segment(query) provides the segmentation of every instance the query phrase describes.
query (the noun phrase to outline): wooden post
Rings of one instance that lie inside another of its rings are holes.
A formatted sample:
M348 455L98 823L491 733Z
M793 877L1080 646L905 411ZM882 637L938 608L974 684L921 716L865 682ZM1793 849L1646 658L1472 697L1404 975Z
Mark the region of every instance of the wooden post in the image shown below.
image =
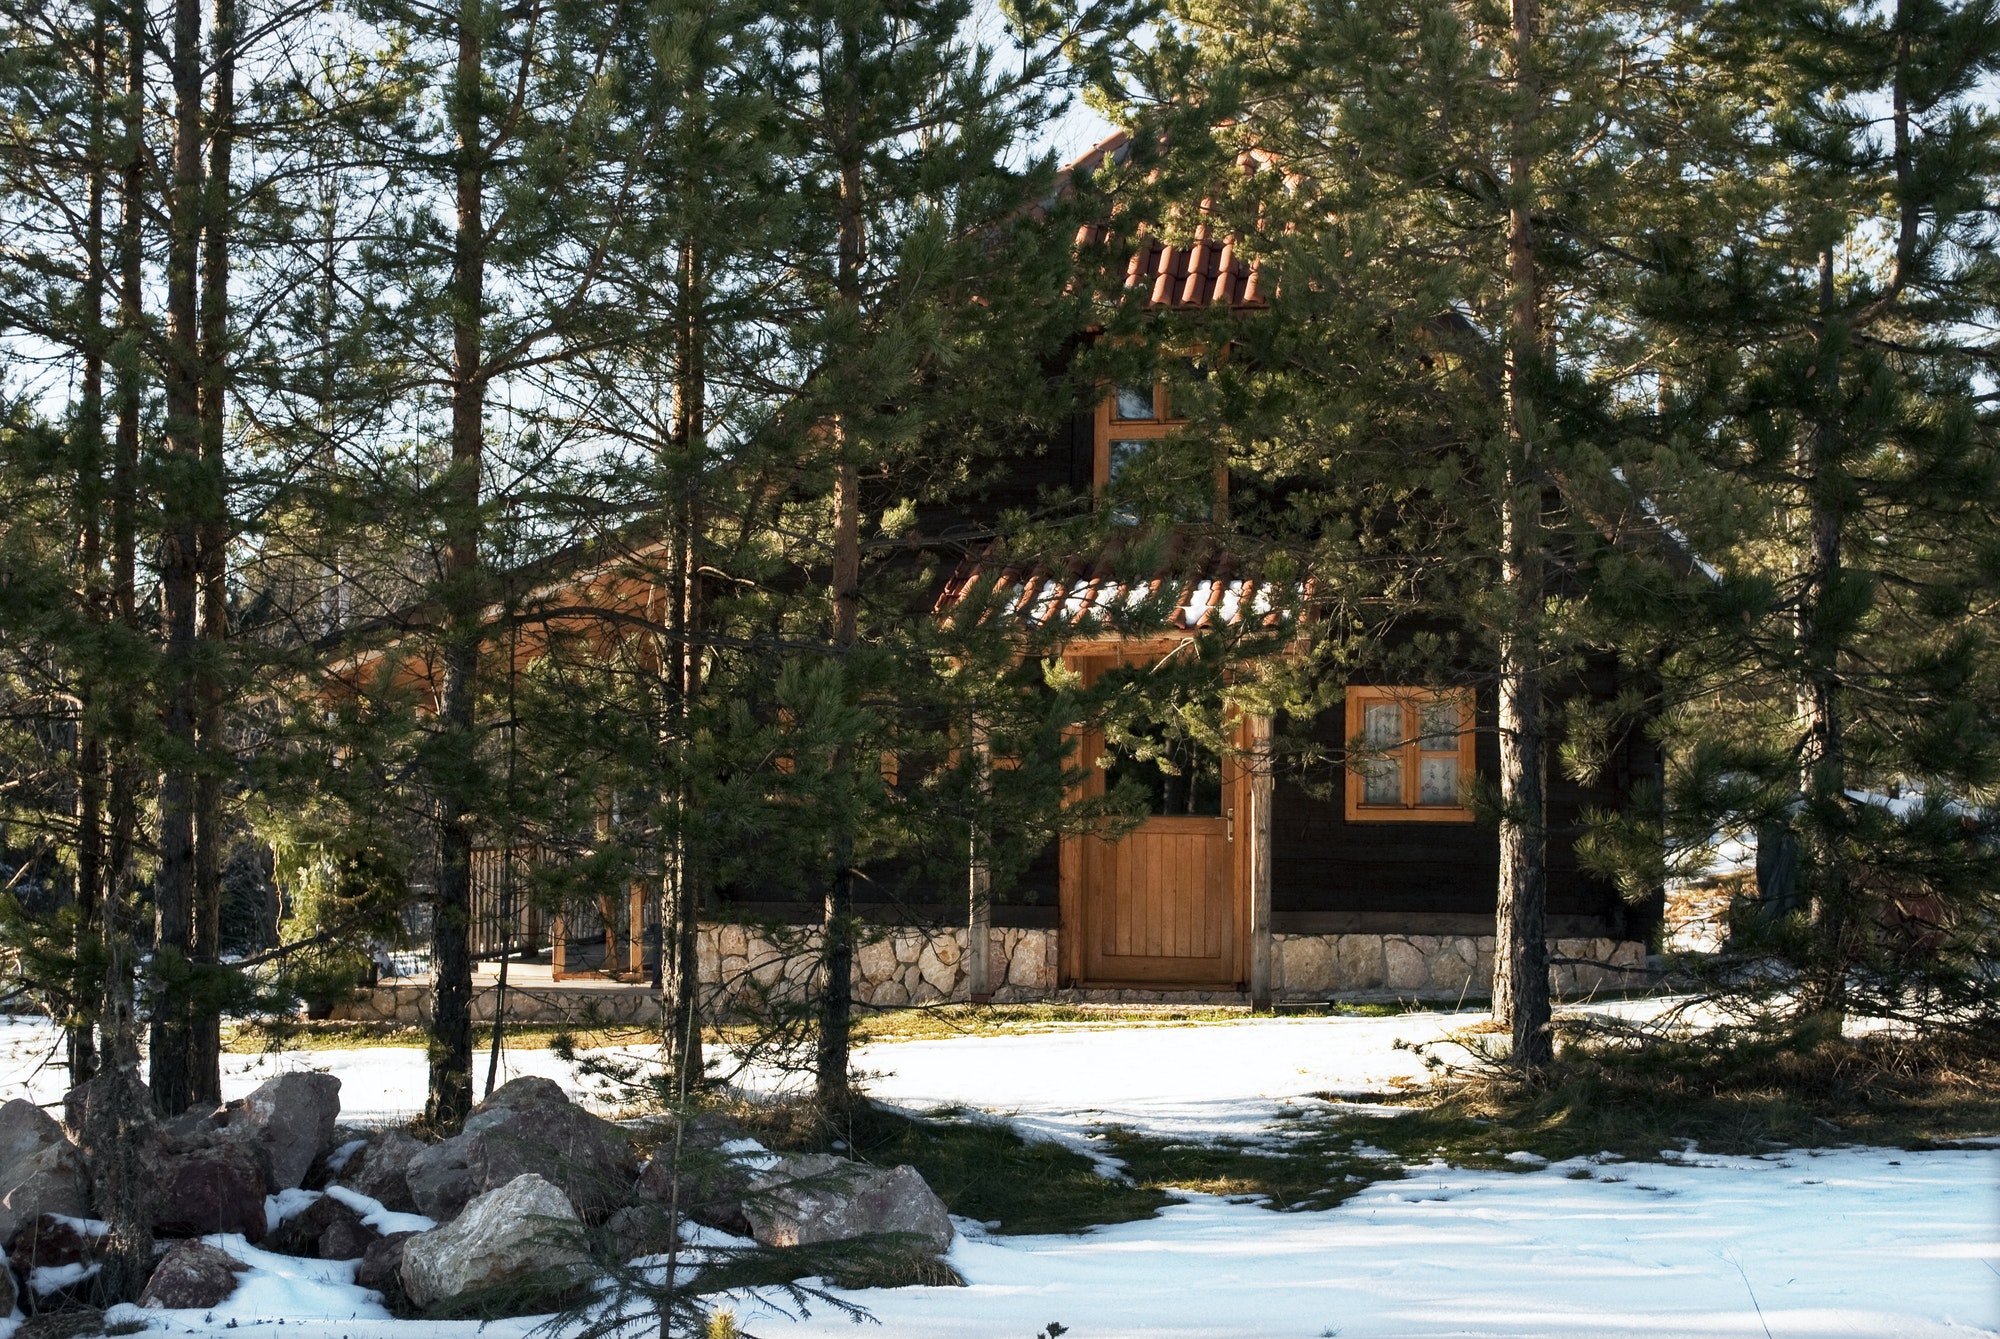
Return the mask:
M969 908L966 959L968 996L975 1005L989 1003L992 997L992 981L990 969L991 910L990 901L991 877L985 854L979 817L974 817L969 840L969 871L968 890ZM982 797L990 794L989 747L984 727L975 719L972 728L972 763L976 771L978 789Z
M1272 771L1271 718L1255 715L1249 718L1251 783L1249 789L1249 853L1251 932L1250 955L1250 1001L1254 1012L1272 1011L1271 961L1272 947L1271 920L1273 775Z
M551 981L562 981L567 974L566 954L568 935L567 919L560 911L550 917L551 959Z
M598 912L603 933L604 953L599 975L606 978L615 978L618 972L619 954L618 947L620 935L619 918L614 914L615 900L601 895L598 900Z
M644 976L645 930L645 910L646 894L644 884L638 880L629 884L628 897L628 940L627 971L636 978Z

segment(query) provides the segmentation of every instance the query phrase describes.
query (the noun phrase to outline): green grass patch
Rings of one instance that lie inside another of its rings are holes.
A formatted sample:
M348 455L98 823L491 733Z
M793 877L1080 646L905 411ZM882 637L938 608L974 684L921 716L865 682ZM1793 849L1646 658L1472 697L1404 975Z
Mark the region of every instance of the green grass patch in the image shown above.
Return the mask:
M224 1028L223 1051L234 1054L263 1054L294 1050L344 1050L383 1047L426 1047L428 1036L423 1026L409 1024L277 1019L243 1021ZM504 1046L513 1049L551 1049L564 1037L577 1049L643 1046L657 1042L657 1033L649 1028L627 1026L567 1028L553 1025L522 1024L505 1027ZM482 1056L491 1044L493 1029L489 1023L474 1027L474 1053Z
M733 1105L722 1109L769 1148L795 1152L833 1152L880 1166L913 1165L954 1214L978 1220L999 1234L1075 1233L1098 1225L1147 1218L1177 1198L1157 1187L1130 1184L1100 1175L1090 1158L1053 1144L1027 1141L1001 1123L971 1118L948 1109L919 1118L861 1102L848 1112L826 1117L808 1103Z
M1781 1148L1874 1145L1916 1149L2000 1130L2000 1061L1946 1044L1880 1037L1842 1038L1752 1033L1724 1029L1689 1038L1568 1046L1548 1073L1527 1081L1500 1071L1464 1076L1412 1094L1421 1107L1374 1123L1373 1143L1408 1159L1432 1155L1465 1165L1486 1165L1490 1150L1532 1152L1553 1161L1608 1152L1633 1161L1655 1160L1691 1141L1713 1153L1755 1155Z
M1293 1114L1260 1140L1173 1141L1116 1128L1104 1131L1108 1151L1126 1165L1137 1188L1166 1194L1179 1189L1250 1198L1277 1212L1330 1208L1377 1181L1401 1179L1406 1168L1440 1161L1459 1167L1521 1174L1539 1171L1546 1163L1604 1154L1629 1162L1657 1162L1693 1143L1705 1152L1753 1156L1787 1149L1866 1145L1920 1149L2000 1131L2000 1061L1952 1048L1885 1038L1827 1039L1718 1032L1695 1038L1632 1045L1569 1045L1555 1067L1530 1081L1497 1070L1449 1077L1430 1088L1366 1096L1377 1111L1360 1111L1350 1099ZM1569 1177L1621 1179L1607 1171L1573 1168ZM1384 1115L1378 1107L1399 1104L1403 1110Z

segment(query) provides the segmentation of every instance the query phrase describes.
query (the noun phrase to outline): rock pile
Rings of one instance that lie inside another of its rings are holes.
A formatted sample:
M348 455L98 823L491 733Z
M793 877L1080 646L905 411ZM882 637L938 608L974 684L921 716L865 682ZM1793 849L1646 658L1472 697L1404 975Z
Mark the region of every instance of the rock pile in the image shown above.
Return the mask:
M231 1295L247 1266L206 1236L231 1233L276 1253L357 1262L357 1281L400 1311L497 1314L541 1310L591 1282L593 1252L622 1251L620 1259L663 1249L671 1213L782 1249L862 1240L921 1258L948 1250L953 1229L945 1207L911 1167L878 1168L827 1155L784 1157L769 1153L728 1120L703 1116L684 1127L678 1161L669 1153L642 1165L633 1147L658 1142L659 1125L608 1122L574 1104L561 1087L544 1079L519 1078L490 1095L453 1137L429 1144L404 1130L359 1130L338 1125L340 1081L327 1074L295 1073L274 1077L241 1099L162 1122L143 1151L154 1194L153 1232L165 1244L140 1300L145 1307L210 1310ZM90 1292L108 1229L91 1218L89 1160L63 1127L31 1102L0 1105L0 1241L9 1266L0 1270L0 1304L17 1295L25 1313L103 1303ZM83 1109L81 1090L66 1100L66 1113Z

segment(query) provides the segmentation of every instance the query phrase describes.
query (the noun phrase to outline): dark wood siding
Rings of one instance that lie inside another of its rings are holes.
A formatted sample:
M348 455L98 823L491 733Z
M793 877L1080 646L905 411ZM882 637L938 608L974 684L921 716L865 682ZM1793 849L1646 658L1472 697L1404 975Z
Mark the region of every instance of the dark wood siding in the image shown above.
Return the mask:
M1329 790L1321 796L1298 779L1280 779L1273 800L1272 928L1280 933L1491 933L1497 897L1498 841L1493 823L1349 822L1345 817L1340 770L1344 718L1337 707L1312 724L1310 734L1331 752L1335 765L1314 778ZM1627 802L1635 773L1643 775L1651 746L1637 735L1622 742L1602 782L1580 786L1552 767L1549 781L1548 912L1552 935L1646 936L1658 916L1656 905L1630 906L1609 883L1581 870L1573 849L1588 809L1618 809ZM1498 743L1493 731L1493 695L1482 689L1476 702L1480 733L1475 750L1479 775L1488 782L1498 774Z

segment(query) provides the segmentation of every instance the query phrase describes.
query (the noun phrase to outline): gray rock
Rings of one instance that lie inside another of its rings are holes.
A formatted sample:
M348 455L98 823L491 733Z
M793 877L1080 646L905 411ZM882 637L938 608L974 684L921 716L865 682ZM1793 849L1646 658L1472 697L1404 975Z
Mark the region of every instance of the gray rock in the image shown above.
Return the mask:
M378 1292L391 1301L405 1300L400 1275L405 1244L419 1234L411 1232L399 1232L380 1237L369 1243L358 1267L355 1281L359 1286Z
M159 1261L139 1298L140 1307L168 1309L203 1309L217 1305L233 1292L237 1284L237 1273L248 1267L219 1249L197 1241L182 1241L174 1244Z
M469 1294L512 1285L527 1294L555 1295L574 1287L582 1279L587 1261L576 1240L581 1220L561 1191L542 1177L528 1172L471 1200L454 1222L405 1241L399 1274L406 1294L415 1305L429 1309L467 1299Z
M742 1207L758 1242L768 1246L792 1246L890 1234L905 1236L914 1248L942 1254L951 1244L953 1230L946 1207L912 1166L902 1165L889 1169L864 1166L832 1155L814 1154L780 1159L779 1165L754 1177Z
M299 1187L319 1154L330 1145L339 1109L340 1080L330 1074L295 1072L275 1076L238 1101L227 1104L225 1121L218 1119L232 1134L251 1138L266 1152L273 1191Z
M671 1142L660 1147L637 1179L634 1191L641 1201L657 1205L675 1201L675 1180L679 1181L678 1201L682 1212L694 1221L738 1236L750 1236L753 1228L742 1207L757 1171L738 1157L721 1151L720 1144L696 1143L684 1136L677 1166Z
M414 1154L405 1177L418 1212L443 1222L456 1216L470 1200L530 1172L565 1187L572 1205L586 1221L598 1222L631 1201L636 1164L622 1130L567 1101L542 1100L548 1095L540 1089L527 1089L533 1101L488 1104L471 1116L460 1134ZM529 1082L517 1079L507 1090Z
M42 1215L21 1229L8 1245L9 1262L16 1273L25 1277L36 1269L86 1263L94 1257L104 1240L105 1226L70 1217Z
M0 1167L4 1167L43 1149L67 1140L62 1126L33 1102L17 1097L0 1105Z
M562 1087L550 1079L534 1076L523 1076L508 1081L475 1106L474 1114L501 1108L520 1109L537 1106L570 1106L570 1098Z
M219 1141L209 1146L168 1153L162 1158L157 1175L161 1193L155 1213L154 1229L164 1237L195 1237L224 1232L242 1233L250 1242L261 1242L267 1229L264 1200L266 1188L261 1168L250 1149L228 1141Z
M399 1212L418 1212L418 1204L412 1192L409 1177L414 1160L430 1147L400 1128L372 1133L362 1148L354 1152L338 1170L330 1175L330 1181L379 1201L389 1210Z
M88 1183L81 1153L67 1138L60 1124L26 1099L14 1099L0 1106L0 1242L6 1242L43 1214L60 1214L75 1217L89 1217Z
M277 1253L309 1258L336 1260L360 1259L378 1234L362 1222L360 1214L337 1198L323 1195L303 1211L285 1220L264 1242L264 1248Z

